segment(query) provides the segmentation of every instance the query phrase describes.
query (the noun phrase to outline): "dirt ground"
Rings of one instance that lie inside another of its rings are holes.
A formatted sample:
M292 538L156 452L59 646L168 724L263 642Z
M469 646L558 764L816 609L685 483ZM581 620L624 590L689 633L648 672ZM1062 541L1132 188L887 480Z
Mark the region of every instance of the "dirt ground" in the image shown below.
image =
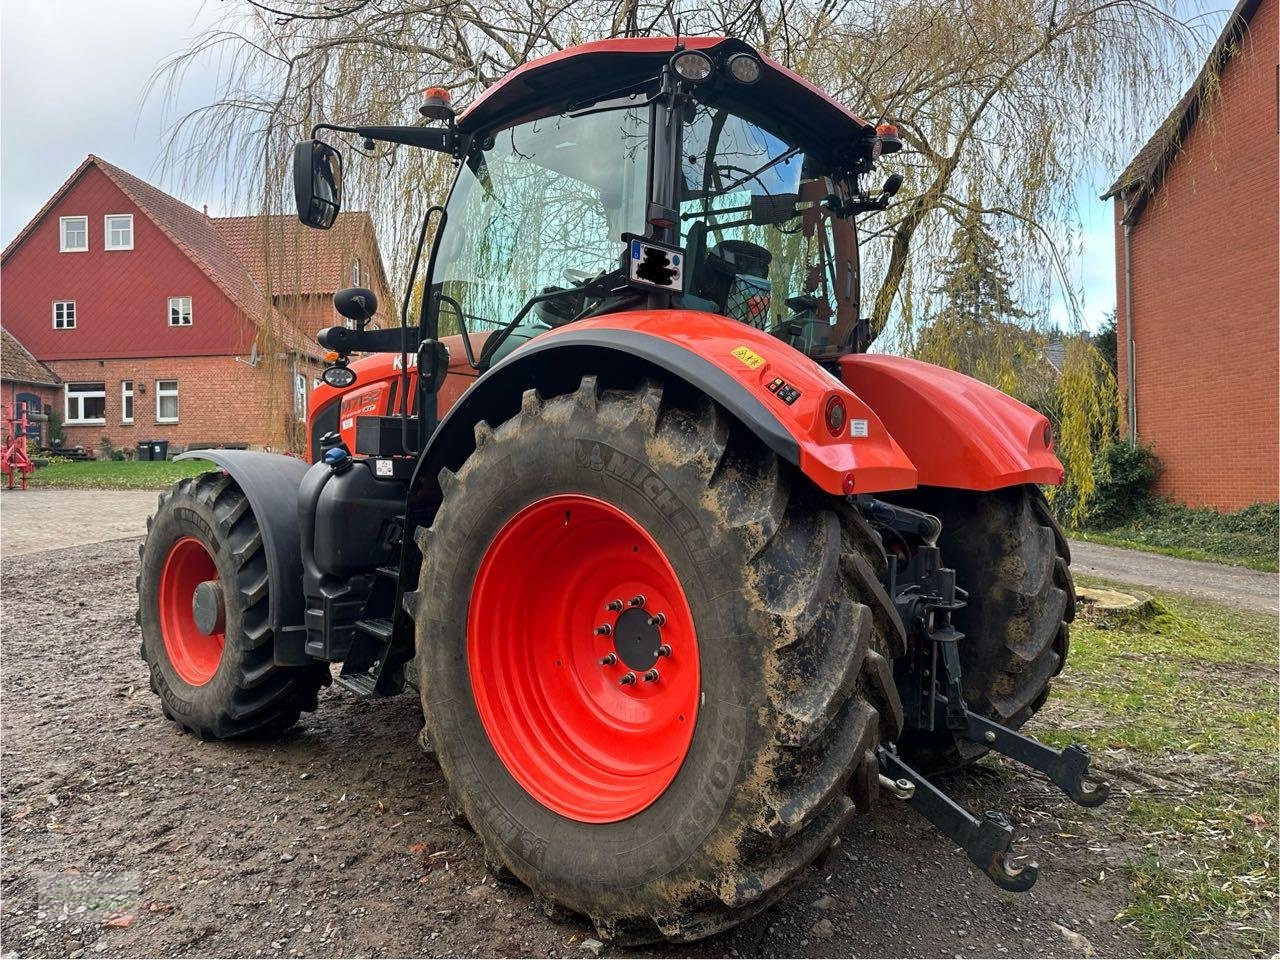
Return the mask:
M139 541L133 538L3 560L3 895L0 935L5 956L515 955L584 957L592 955L589 926L546 918L525 890L487 878L477 839L445 818L440 772L415 748L421 713L412 694L369 704L331 688L290 739L277 743L202 744L163 720L138 656L133 579ZM1130 932L1112 920L1125 904L1124 841L1110 832L1107 810L1081 812L1038 779L986 762L973 778L949 785L971 809L1002 807L1019 826L1020 851L1039 859L1042 879L1029 895L999 892L910 808L893 804L851 826L837 855L781 904L729 934L696 944L637 953L704 956L1072 956L1083 952L1082 935L1100 956L1134 956L1142 950Z

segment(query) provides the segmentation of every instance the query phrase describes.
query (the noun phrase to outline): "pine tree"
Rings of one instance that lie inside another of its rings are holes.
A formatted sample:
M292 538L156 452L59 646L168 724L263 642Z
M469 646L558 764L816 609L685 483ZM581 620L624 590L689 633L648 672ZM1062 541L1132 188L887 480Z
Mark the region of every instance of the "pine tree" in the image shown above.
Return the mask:
M933 292L943 301L940 309L930 317L918 334L914 353L917 358L957 370L1031 402L1053 386L1044 353L1044 339L1024 322L1033 316L1016 303L1001 244L978 214L970 213L954 232L939 284Z

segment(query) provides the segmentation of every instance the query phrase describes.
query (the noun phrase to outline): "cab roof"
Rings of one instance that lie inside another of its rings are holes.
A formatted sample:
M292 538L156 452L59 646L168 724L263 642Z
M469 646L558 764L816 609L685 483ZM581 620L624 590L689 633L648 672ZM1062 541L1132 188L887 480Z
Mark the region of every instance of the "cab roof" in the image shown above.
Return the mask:
M747 86L728 79L716 80L716 96L756 118L771 120L770 126L783 126L805 145L826 146L830 153L858 152L875 137L875 128L803 77L732 37L640 37L607 39L574 46L522 64L486 90L460 114L456 127L464 135L504 128L517 123L559 113L575 104L586 103L657 77L664 63L680 48L704 51L718 62L739 51L754 54L764 66L760 80Z

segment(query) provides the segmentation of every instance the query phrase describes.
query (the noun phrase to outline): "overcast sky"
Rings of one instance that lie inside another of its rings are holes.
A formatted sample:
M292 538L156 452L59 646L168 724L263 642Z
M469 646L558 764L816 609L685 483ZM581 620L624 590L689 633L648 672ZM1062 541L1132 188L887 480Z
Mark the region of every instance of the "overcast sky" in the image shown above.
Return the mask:
M148 79L159 64L182 48L219 14L223 0L0 0L0 244L7 244L90 152L164 188L196 208L208 202L213 213L236 212L220 210L221 196L184 196L159 166L164 120L159 99L142 100ZM1110 171L1099 171L1094 180L1079 184L1085 226L1084 253L1073 265L1083 296L1086 324L1093 329L1115 303L1111 208L1095 199L1108 185ZM189 107L212 99L212 80L192 73L183 87L183 103ZM1176 0L1181 7L1204 0Z

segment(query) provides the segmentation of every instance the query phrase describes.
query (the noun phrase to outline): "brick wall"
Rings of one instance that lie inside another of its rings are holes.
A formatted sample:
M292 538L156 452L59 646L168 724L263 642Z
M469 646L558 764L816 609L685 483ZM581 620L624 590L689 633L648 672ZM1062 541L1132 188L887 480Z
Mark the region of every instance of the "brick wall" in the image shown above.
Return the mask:
M64 426L67 444L96 449L105 435L118 448L133 448L140 440L162 439L178 445L240 443L279 450L287 448L292 407L291 360L253 366L229 357L186 357L119 360L57 360L47 363L65 382L104 382L106 395L105 425ZM178 423L157 423L156 380L178 380L179 416ZM134 423L122 423L122 382L131 379L134 385ZM312 379L319 375L319 368L307 366L303 370L310 391ZM61 390L56 401L60 412L64 409Z
M1157 492L1179 502L1233 511L1255 502L1276 502L1280 459L1277 418L1280 344L1280 281L1277 116L1277 0L1263 0L1240 51L1221 72L1221 95L1192 128L1159 189L1148 200L1133 226L1131 242L1138 437L1153 446L1166 468ZM1119 377L1122 393L1127 384L1125 293L1121 204L1116 202Z

